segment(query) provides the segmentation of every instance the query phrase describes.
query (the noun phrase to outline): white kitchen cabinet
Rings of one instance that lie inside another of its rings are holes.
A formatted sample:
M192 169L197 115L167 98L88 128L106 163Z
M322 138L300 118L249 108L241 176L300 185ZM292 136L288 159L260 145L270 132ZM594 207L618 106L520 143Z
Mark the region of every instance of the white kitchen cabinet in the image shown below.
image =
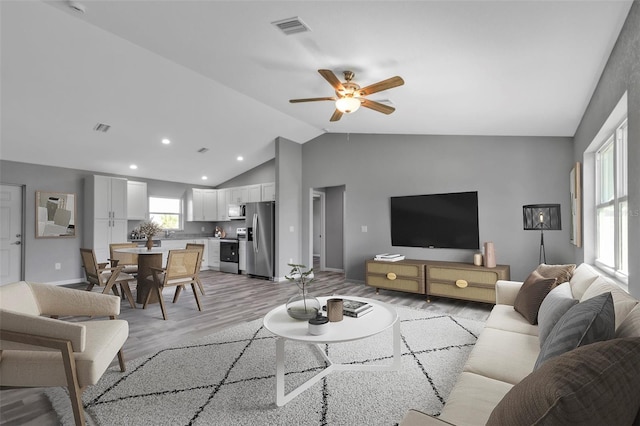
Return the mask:
M261 201L275 201L276 197L275 182L271 182L269 183L265 183L261 185Z
M148 212L147 182L127 181L127 220L146 220Z
M214 238L208 238L208 263L209 269L220 271L220 239Z
M217 189L217 208L218 212L217 219L219 221L229 221L228 214L228 205L230 204L230 200L231 194L229 189Z
M239 264L238 266L240 271L246 271L246 241L239 241L239 253L238 251L239 257Z
M83 248L93 248L98 262L107 262L109 255L109 244L127 242L127 179L93 175L85 178L84 199L84 218L85 228L83 232Z
M248 188L245 186L240 187L230 188L231 193L231 197L230 204L242 204L246 203L249 197L248 192Z
M214 189L191 188L188 193L187 202L187 221L214 221L218 220L217 199L217 191Z
M262 197L262 188L261 184L258 184L254 185L249 185L245 188L247 188L247 199L243 202L260 202Z
M204 248L201 265L201 271L204 270L208 270L209 261L208 254L208 239L197 239L192 241L193 243L197 244L201 244L205 247ZM186 248L186 243L185 246Z

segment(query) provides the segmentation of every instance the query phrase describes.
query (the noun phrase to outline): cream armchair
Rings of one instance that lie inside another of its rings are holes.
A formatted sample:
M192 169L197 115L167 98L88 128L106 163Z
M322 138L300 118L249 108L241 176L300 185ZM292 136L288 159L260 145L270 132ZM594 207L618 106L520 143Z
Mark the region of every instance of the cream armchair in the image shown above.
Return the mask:
M22 281L0 287L0 385L11 387L35 387L68 386L76 425L85 425L81 399L83 389L98 382L117 354L121 371L126 371L122 348L128 337L129 330L127 321L114 319L120 312L120 297L49 285ZM59 316L108 317L112 320L96 320L77 322L58 321Z

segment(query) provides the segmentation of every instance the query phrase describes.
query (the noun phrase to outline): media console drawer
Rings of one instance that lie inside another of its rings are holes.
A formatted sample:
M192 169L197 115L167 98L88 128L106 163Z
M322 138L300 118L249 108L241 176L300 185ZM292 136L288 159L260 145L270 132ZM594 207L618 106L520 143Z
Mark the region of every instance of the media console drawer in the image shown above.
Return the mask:
M382 261L368 260L366 263L366 284L377 289L381 288L421 294L425 294L425 284L424 261L416 261L406 260L395 262L386 262Z
M489 268L462 263L448 262L426 262L427 295L439 296L490 303L495 304L495 285L497 280L510 280L510 267L506 265L498 265L494 268Z

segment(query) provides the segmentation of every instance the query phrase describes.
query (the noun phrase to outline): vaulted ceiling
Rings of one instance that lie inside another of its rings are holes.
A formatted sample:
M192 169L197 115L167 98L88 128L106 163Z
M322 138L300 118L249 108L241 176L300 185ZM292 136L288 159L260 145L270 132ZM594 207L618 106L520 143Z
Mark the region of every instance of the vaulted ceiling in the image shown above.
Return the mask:
M71 6L67 1L4 1L0 2L1 32L1 108L0 159L215 186L274 157L274 139L280 136L302 144L326 132L349 133L573 136L632 3L628 1L235 1L200 0L196 1L84 1ZM404 85L369 97L397 108L390 116L364 108L335 122L328 121L334 110L333 102L290 104L290 98L334 96L333 89L316 71L321 68L332 69L340 78L344 69L356 72L354 81L364 86L398 74L405 79ZM297 16L311 31L286 35L271 23ZM93 130L99 122L111 126L106 133ZM161 143L163 137L172 140L168 146Z

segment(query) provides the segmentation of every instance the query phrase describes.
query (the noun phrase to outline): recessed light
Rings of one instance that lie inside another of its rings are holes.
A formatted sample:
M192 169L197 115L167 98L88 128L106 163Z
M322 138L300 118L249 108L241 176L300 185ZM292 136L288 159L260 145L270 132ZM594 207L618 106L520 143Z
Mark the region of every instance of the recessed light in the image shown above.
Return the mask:
M163 140L162 138L162 143L166 145L170 144L172 142L169 139L165 138Z
M242 156L238 156L237 159L237 161L243 161L244 158Z
M132 164L128 167L133 170L134 170L138 168L139 167L135 164Z
M201 180L202 179L203 180L207 180L208 179L207 176L202 176Z

